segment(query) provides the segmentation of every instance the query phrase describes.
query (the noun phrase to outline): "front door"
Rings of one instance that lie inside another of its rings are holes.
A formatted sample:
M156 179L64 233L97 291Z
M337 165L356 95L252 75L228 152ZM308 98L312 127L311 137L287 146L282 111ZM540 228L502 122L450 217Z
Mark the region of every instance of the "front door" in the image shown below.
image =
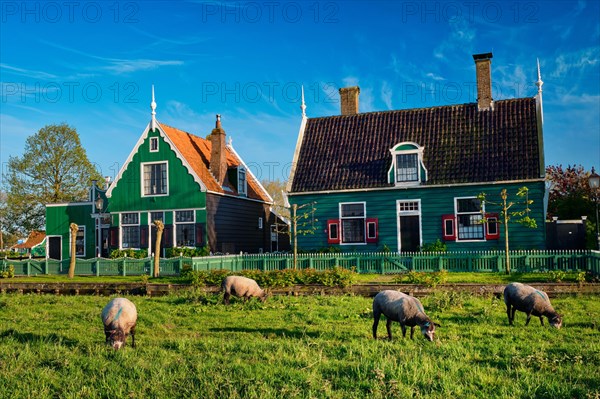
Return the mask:
M420 200L413 200L407 201L403 200L397 202L398 214L398 247L400 252L414 252L418 251L421 244L420 217Z
M48 257L51 259L57 260L61 260L61 243L62 237L58 236L50 236L52 237L48 237L48 247L49 245L48 253Z

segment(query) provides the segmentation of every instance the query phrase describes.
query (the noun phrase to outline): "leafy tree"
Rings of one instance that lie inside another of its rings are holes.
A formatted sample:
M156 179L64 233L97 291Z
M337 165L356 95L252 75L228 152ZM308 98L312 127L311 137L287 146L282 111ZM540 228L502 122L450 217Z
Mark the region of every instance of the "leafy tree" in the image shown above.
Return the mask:
M85 150L81 145L79 136L75 129L63 123L59 125L47 125L27 139L24 151L22 156L9 157L5 179L7 198L6 217L11 223L4 227L11 232L17 232L23 235L34 229L42 229L45 224L45 204L70 201L85 200L92 180L101 180L101 175L89 160Z
M520 224L530 228L537 228L536 220L529 216L530 210L528 206L534 202L528 198L528 187L521 187L516 194L521 200L514 202L508 200L508 193L506 189L502 189L500 195L501 201L497 202L491 201L487 199L487 193L482 193L478 195L483 210L484 204L487 204L500 207L501 212L497 223L504 226L505 236L505 268L506 274L510 274L509 239L509 223L515 223ZM509 210L516 205L522 206L522 210ZM486 223L489 221L484 217L481 223Z
M285 191L287 183L278 179L274 180L269 180L265 179L261 180L261 184L266 190L273 199L274 201L273 207L278 214L283 217L288 218L290 217L290 213L289 209L285 207L285 201L283 193Z
M551 165L546 168L546 179L550 184L547 218L557 217L562 220L575 219L579 219L583 216L587 216L587 240L586 244L587 248L595 249L597 246L596 240L595 195L589 185L589 177L591 172L586 170L580 165L569 165L565 168L561 165Z

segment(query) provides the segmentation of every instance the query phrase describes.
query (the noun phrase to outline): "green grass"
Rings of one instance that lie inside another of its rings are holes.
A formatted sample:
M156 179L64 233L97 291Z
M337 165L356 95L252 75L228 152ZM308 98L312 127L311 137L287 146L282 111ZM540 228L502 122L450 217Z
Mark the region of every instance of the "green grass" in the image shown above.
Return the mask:
M371 299L351 296L333 297L272 297L266 303L237 301L228 307L220 304L221 295L188 294L155 298L131 297L139 311L137 347L114 351L105 345L100 313L109 298L96 296L0 295L0 398L387 398L413 397L444 398L598 398L600 392L600 296L564 297L553 299L554 307L564 315L564 327L560 330L540 326L537 318L524 328L525 315L517 313L515 327L508 326L503 302L491 297L476 297L458 293L441 293L421 299L428 314L441 324L434 343L426 342L422 336L402 340L399 324L393 324L394 341L372 340ZM379 326L379 337L385 336L385 322Z

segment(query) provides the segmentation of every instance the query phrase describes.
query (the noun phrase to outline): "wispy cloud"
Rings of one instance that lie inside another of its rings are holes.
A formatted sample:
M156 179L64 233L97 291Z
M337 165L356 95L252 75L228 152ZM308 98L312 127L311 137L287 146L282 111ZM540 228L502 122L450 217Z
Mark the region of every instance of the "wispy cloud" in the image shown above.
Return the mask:
M381 91L381 98L388 110L392 110L393 108L392 100L393 92L392 88L388 82L384 80L382 84Z
M61 45L60 44L43 41L41 42L65 51L70 52L100 61L103 65L91 67L87 68L93 70L97 69L106 70L118 74L122 74L151 70L165 66L179 66L184 65L184 61L180 60L168 60L146 59L145 58L139 59L114 58L95 55Z
M555 61L555 69L549 74L553 77L562 77L568 74L573 70L578 70L580 71L588 67L597 65L600 61L600 46L598 47L594 47L578 50L580 51L569 52L558 55Z
M56 75L41 71L31 70L26 69L17 67L2 63L0 63L0 69L4 70L5 72L34 79L47 80L56 79L57 77Z

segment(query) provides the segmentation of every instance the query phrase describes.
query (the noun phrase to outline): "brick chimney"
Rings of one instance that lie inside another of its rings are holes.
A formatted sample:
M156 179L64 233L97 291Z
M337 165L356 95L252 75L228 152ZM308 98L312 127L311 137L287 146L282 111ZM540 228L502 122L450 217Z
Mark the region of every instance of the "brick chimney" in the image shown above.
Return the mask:
M476 70L477 92L477 101L479 110L486 110L493 109L492 89L491 78L491 58L493 57L492 53L473 54L473 58L475 62Z
M360 87L356 86L339 89L341 106L341 115L351 115L359 113L359 99Z
M221 125L221 115L217 114L216 117L216 127L212 131L210 135L211 147L211 155L209 167L211 172L219 184L223 185L227 174L226 149L225 138L226 134Z

